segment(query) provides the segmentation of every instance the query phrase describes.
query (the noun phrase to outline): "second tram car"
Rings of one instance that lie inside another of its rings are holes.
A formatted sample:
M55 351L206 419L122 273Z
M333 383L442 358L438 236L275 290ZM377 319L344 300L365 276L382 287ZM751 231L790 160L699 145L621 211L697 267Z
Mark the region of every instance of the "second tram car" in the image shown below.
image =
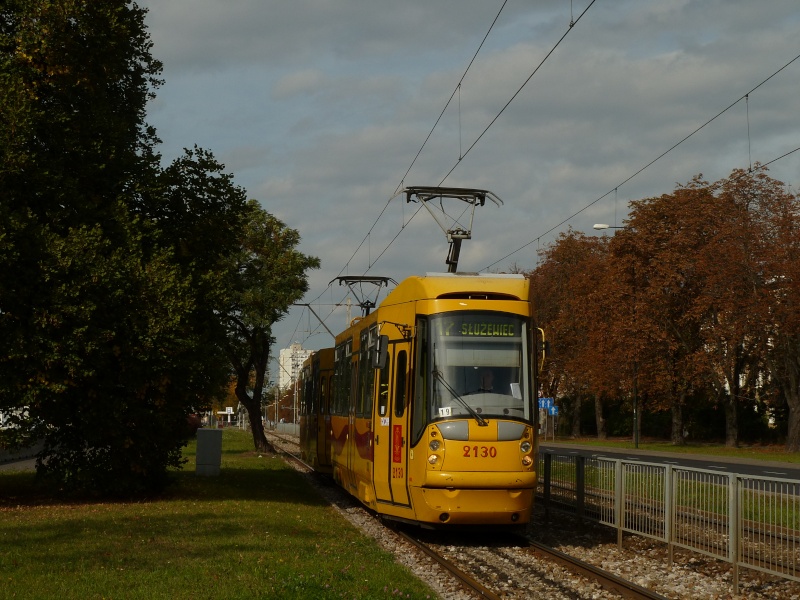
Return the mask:
M447 273L410 277L399 284L372 313L355 321L335 338L335 347L317 352L305 362L301 383L301 442L304 456L320 471L329 472L337 483L367 506L385 517L430 527L468 525L518 526L529 522L537 479L538 433L536 331L533 325L528 281L520 275Z
M326 348L313 353L304 362L299 378L300 410L299 418L301 458L313 467L316 471L326 474L332 474L330 438L331 424L330 403L333 374L333 348Z

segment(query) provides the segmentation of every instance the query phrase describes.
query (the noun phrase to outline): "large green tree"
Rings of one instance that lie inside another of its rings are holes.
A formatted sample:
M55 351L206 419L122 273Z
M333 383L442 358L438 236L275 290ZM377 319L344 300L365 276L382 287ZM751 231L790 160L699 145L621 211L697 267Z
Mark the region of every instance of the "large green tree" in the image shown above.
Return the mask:
M265 435L261 417L261 410L265 385L264 379L270 357L273 340L271 333L272 325L283 317L293 303L302 298L308 288L307 271L320 267L319 259L305 255L297 249L300 241L300 234L266 211L252 199L248 204L247 219L240 237L240 247L231 265L229 285L230 301L222 319L228 326L227 352L236 376L236 396L248 411L255 447L263 451L272 449Z
M45 443L38 470L65 487L126 494L163 487L169 466L180 464L180 449L186 440L186 414L203 406L213 385L201 357L203 337L194 326L199 301L191 278L157 230L157 222L141 212L143 191L157 189L159 171L153 149L155 134L144 121L146 104L159 82L160 64L152 58L142 8L127 0L6 0L0 7L0 260L5 269L0 284L0 408L27 408L28 425Z

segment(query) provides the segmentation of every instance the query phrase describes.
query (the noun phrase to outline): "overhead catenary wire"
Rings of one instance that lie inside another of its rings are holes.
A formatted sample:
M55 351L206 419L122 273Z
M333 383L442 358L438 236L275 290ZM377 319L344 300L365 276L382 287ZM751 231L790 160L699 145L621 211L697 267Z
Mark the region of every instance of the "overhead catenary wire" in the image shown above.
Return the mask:
M487 270L507 259L536 242L538 251L538 244L542 238L551 233L588 208L600 200L610 195L611 191L616 191L616 187L575 213L515 250L494 262L484 267L482 270ZM734 183L746 175L765 169L770 165L799 151L800 147L797 147L764 163L759 164L754 168L752 167L740 176L733 179Z
M397 195L403 187L405 179L408 175L427 144L440 121L456 94L460 91L460 87L498 20L509 0L505 0L498 11L474 54L433 126L423 142L394 192L383 207L381 211L355 250L339 272L337 276L341 276L347 269L372 232L375 228L391 202ZM383 255L421 209L418 208L411 217L403 225L395 236L376 258L374 262L370 260L365 275ZM308 304L313 304L326 292L324 290ZM330 287L330 283L326 288Z
M564 219L544 232L535 237L525 244L501 258L483 268L486 269L491 268L531 245L534 242L556 230L598 202L609 196L612 192L616 192L619 188L629 182L685 142L740 102L768 82L799 59L800 55L797 55L758 84L680 140L636 171L603 195L590 202L579 210ZM764 164L762 168L797 151L793 150Z
M463 82L490 33L494 27L508 0L505 0L499 10L469 63L452 93L430 131L423 142L394 192L385 205L354 252L339 272L340 277L355 257L387 209L392 199L394 199L403 187L403 183L413 167L429 140L454 97L458 93Z
M508 1L509 0L505 0L502 5L473 56L463 73L460 79L435 122L400 181L395 191L395 196L402 189L403 183L416 163L446 111L456 94L460 92L462 84L474 62L499 18Z
M481 133L466 150L466 152L461 153L461 142L459 137L459 160L442 179L439 184L441 186L457 167L468 153L472 150L536 74L543 65L547 61L573 28L589 10L596 0L592 0L589 4L580 14L577 19L572 18L572 13L568 28L537 66ZM505 1L483 40L435 123L394 192L396 196L402 188L403 183L413 167L430 138L450 103L459 91L465 77L495 24L506 3ZM374 262L370 263L365 273L369 271L376 262L383 255L399 236L404 227L387 245ZM370 229L374 228L376 222Z
M565 224L613 192L617 193L620 186L626 184L685 142L698 132L713 122L743 99L749 103L749 96L798 59L798 55L709 120L615 186L608 192L599 197L568 217L522 246L483 268L488 269L507 259L535 242L540 242L542 238ZM462 160L477 144L541 67L542 65L564 39L571 29L594 3L594 1L579 15L578 19L570 22L570 28L559 40L528 78L463 154L461 150L461 141L459 138L459 159L442 180L443 183L458 166ZM446 110L459 90L467 71L472 65L480 49L480 46L468 67L425 140L406 171L397 189L401 189L405 181L431 137ZM358 247L339 273L341 275L348 267L388 208L392 199L389 199ZM419 211L419 208L410 219L404 223L398 232L374 260L370 259L366 274L380 260ZM800 148L790 151L759 166L762 168L798 151ZM505 1L489 30L491 30L506 4ZM748 155L750 150L749 113L748 114ZM481 44L482 47L489 33L488 31ZM322 297L323 291L313 302Z
M505 0L499 10L469 63L445 105L402 178L391 197L386 203L364 238L340 271L338 275L342 275L363 245L387 209L392 199L394 199L403 187L403 183L419 157L439 123L442 117L455 96L459 91L464 80L490 33L494 27L508 0ZM369 269L374 263L369 263ZM379 255L382 256L386 249ZM398 237L396 236L392 241Z
M442 185L458 166L461 162L477 144L495 123L503 113L526 86L550 57L582 18L594 4L596 0L592 0L589 4L580 14L577 19L571 20L568 28L528 77L496 115L463 154L459 156L458 161L442 179L439 185Z

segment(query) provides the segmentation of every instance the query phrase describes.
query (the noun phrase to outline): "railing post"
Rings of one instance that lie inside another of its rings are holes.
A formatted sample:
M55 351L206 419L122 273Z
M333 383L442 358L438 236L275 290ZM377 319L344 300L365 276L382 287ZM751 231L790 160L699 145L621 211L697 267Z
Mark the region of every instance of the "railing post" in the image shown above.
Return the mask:
M672 567L673 563L674 553L673 540L674 536L673 527L673 511L676 504L676 499L674 498L673 485L674 474L672 464L666 464L664 491L664 519L665 535L668 546L668 554L669 566Z
M551 492L552 455L549 453L544 453L544 489L543 493L544 497L545 517L549 519L549 515Z
M583 523L585 508L585 489L586 485L585 478L585 456L576 456L576 472L575 476L576 480L576 511L579 524Z
M728 551L733 570L733 593L738 595L739 587L739 526L740 522L739 507L739 493L741 488L741 484L739 476L734 474L729 474L729 481L728 490L729 496L729 546Z
M617 539L618 547L622 549L623 528L624 510L624 501L623 468L622 461L618 459L615 462L615 518L617 529Z

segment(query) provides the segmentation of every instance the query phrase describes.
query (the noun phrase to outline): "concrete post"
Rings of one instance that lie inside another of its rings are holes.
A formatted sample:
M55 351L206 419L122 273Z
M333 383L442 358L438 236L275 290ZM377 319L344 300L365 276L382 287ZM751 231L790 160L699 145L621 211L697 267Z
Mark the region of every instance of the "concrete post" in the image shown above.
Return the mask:
M223 431L220 429L208 429L202 428L197 430L196 474L206 476L218 476L220 472L222 445L222 437Z

